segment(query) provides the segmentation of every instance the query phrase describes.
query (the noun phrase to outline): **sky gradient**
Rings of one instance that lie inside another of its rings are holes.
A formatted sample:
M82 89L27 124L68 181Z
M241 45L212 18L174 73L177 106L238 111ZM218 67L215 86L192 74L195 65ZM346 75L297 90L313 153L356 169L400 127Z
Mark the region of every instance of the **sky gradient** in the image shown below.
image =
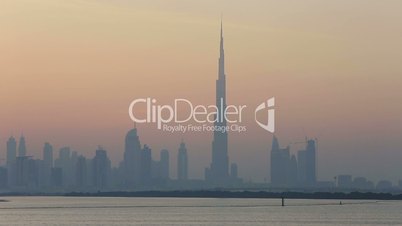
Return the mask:
M238 162L240 176L247 180L262 181L269 176L269 152L272 135L255 125L252 108L273 95L276 99L276 134L282 146L304 140L306 136L318 139L318 180L331 180L337 174L351 174L355 176L365 176L372 180L388 179L394 182L402 178L402 44L402 2L395 0L380 1L352 0L329 1L311 0L300 1L234 0L216 1L212 0L196 1L62 0L20 1L2 0L0 6L0 158L4 160L6 139L12 135L19 137L22 132L26 136L28 153L40 158L44 142L49 141L56 149L55 157L60 147L67 146L89 157L93 157L97 144L105 147L115 166L122 159L125 133L133 126L127 112L130 102L135 98L155 97L161 103L169 103L175 98L187 98L198 104L214 104L218 62L220 17L223 12L227 82L227 102L231 104L250 106L247 119L248 132L240 134L229 133L229 150L230 162ZM175 177L176 156L181 137L187 142L190 168L189 177L203 178L203 168L210 164L212 133L167 134L156 130L154 126L142 124L138 126L141 143L152 147L154 158L159 159L159 151L163 148L170 149L172 173ZM302 144L295 144L290 146L292 154L302 148Z

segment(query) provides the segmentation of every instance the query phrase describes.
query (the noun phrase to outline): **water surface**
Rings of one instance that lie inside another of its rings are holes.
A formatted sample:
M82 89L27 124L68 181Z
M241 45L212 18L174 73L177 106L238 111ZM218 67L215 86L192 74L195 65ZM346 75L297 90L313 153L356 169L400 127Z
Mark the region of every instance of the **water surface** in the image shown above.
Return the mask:
M282 225L402 225L402 201L386 201L342 200L343 205L339 205L339 200L286 200L286 206L282 208L280 199L238 199L230 198L224 199L202 198L129 198L87 197L3 197L10 202L0 202L0 225L142 225Z

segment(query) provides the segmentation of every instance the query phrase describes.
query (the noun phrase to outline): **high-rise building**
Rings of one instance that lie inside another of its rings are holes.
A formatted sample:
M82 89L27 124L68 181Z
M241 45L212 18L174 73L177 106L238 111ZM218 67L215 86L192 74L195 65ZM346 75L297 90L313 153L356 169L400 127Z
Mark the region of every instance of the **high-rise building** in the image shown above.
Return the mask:
M63 186L68 186L72 185L72 171L71 156L71 152L70 147L61 147L59 151L59 158L55 160L55 167L60 168L61 168L62 172Z
M98 189L103 189L108 188L109 184L109 179L111 167L111 163L108 157L107 158L107 153L103 148L99 147L97 151L96 149L96 154L92 161L92 169L93 167L92 174L92 182L94 187Z
M152 153L150 148L146 145L144 145L143 149L141 152L141 181L143 185L146 185L150 183L151 181L152 160Z
M291 155L289 168L288 175L288 186L292 187L296 187L297 186L298 178L298 166L296 157L293 153L293 155Z
M165 149L162 149L160 155L160 177L165 180L169 179L169 151Z
M209 169L206 169L206 180L210 181L210 182L222 184L226 183L229 178L228 163L229 165L228 148L228 135L227 131L221 131L215 130L214 132L212 144L212 161ZM224 47L223 38L223 31L222 24L221 22L220 39L220 53L218 71L218 78L216 81L216 106L218 111L215 117L214 127L226 127L227 122L223 112L226 107L226 86L225 63Z
M290 147L288 146L285 148L280 148L278 140L275 135L272 142L270 171L271 175L271 185L278 187L293 187L297 185L298 176L297 175L298 172L297 165L298 164L295 155L290 155Z
M26 146L25 139L23 135L21 135L18 146L18 156L26 156Z
M85 157L81 155L79 156L78 156L76 165L75 170L75 178L76 182L75 185L78 189L82 189L86 187L88 185L87 182L87 173L88 175L87 168L87 161Z
M188 178L188 161L187 150L184 142L181 142L180 146L178 150L177 169L177 174L178 180L187 180Z
M271 153L271 163L270 167L271 167L270 171L271 175L271 184L274 186L288 187L288 174L290 163L290 157L289 146L285 148L280 148L278 140L275 135L273 137Z
M15 138L12 136L8 139L7 144L7 165L9 165L14 162L15 162L17 149L17 144Z
M32 188L30 189L37 187L39 184L39 161L41 160L34 160L27 156L20 156L16 158L16 186L20 188Z
M138 134L137 133L137 128L134 128L128 132L125 138L125 149L123 162L121 163L122 169L121 168L123 179L124 185L131 188L136 185L140 182L141 160L141 146Z
M51 170L53 166L53 146L46 142L44 145L43 152L43 163L41 169L41 184L46 187L49 187L51 184Z
M47 167L52 168L53 166L53 148L51 144L46 142L44 145L43 152L43 157L44 163Z
M311 187L316 185L316 152L315 141L310 139L311 140L307 140L306 150L300 150L298 153L298 176L299 182L301 186Z
M16 162L17 144L15 138L12 136L8 139L7 144L7 158L6 162L7 172L7 182L9 187L11 187L15 185L16 183L15 178L16 180Z

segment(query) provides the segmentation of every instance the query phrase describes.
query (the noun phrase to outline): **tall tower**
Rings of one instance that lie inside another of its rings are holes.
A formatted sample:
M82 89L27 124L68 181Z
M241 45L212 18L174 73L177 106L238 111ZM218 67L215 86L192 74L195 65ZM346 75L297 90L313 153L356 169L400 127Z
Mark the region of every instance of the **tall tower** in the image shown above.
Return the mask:
M18 146L18 156L26 156L26 145L24 136L22 135L20 138Z
M177 170L178 171L177 174L178 180L187 180L188 178L188 161L187 150L184 142L182 141L178 150L178 156L177 165L178 163Z
M124 180L125 186L131 188L134 186L139 184L140 178L141 150L141 146L139 138L136 127L132 128L127 134L125 138L125 148L123 164Z
M229 177L228 168L228 135L225 129L224 132L220 131L214 131L212 146L212 162L210 168L206 173L206 179L211 180L215 182L224 182ZM224 48L223 31L222 22L221 20L220 39L220 54L218 64L218 78L216 81L216 104L218 111L214 123L215 127L223 127L227 125L225 117L222 113L226 107L226 88L225 61Z
M42 178L41 182L45 187L49 187L51 184L51 170L53 166L53 148L51 144L47 142L44 144L43 153L43 169L41 174Z
M14 137L12 136L8 139L7 144L7 157L6 163L7 171L8 183L9 187L15 186L16 180L15 181L16 175L16 159L17 147L17 143Z
M51 144L47 142L44 144L43 153L43 157L44 163L47 169L48 167L49 169L53 167L53 148Z

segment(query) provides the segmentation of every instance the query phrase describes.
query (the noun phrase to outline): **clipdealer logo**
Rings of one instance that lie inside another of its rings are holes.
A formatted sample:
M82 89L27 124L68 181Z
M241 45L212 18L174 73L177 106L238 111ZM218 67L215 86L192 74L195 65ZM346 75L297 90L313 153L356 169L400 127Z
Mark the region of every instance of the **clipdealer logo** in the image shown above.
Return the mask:
M258 125L262 128L272 133L274 133L275 129L275 112L274 108L275 102L275 98L273 97L262 103L255 109L255 120ZM257 118L257 113L262 110L266 110L265 109L267 110L267 123L265 124L260 122Z
M246 125L242 125L243 118L247 105L229 105L225 106L222 98L217 105L193 105L191 101L181 98L174 100L172 105L165 104L163 105L159 104L155 98L138 98L131 102L129 106L128 112L131 120L136 123L156 123L157 129L169 132L191 132L214 131L227 132L231 131L236 132L245 132L247 129ZM270 98L265 102L261 103L255 110L255 120L258 125L265 130L273 133L275 129L274 98ZM257 119L257 113L265 109L267 110L267 123L265 124ZM143 112L145 108L145 114L138 114L138 112Z

